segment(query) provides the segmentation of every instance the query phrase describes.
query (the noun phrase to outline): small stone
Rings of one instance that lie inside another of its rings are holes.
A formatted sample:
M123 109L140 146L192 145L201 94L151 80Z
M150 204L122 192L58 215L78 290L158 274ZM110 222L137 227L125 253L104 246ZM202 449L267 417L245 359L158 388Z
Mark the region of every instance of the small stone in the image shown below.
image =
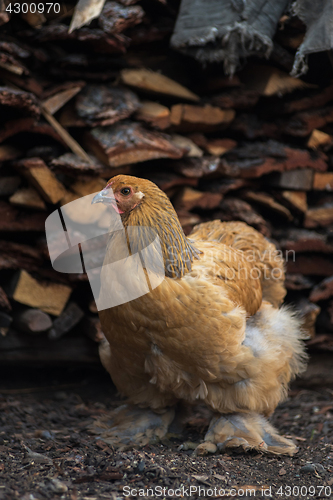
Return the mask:
M57 494L62 494L67 492L68 491L68 487L63 482L58 479L54 478L50 478L49 481L50 481L49 486L52 491Z
M321 464L317 463L310 463L300 468L300 472L303 473L312 473L321 475L325 475L326 474L326 470Z
M143 461L140 461L137 467L138 471L138 472L142 473L144 471L145 467L145 461L141 460Z

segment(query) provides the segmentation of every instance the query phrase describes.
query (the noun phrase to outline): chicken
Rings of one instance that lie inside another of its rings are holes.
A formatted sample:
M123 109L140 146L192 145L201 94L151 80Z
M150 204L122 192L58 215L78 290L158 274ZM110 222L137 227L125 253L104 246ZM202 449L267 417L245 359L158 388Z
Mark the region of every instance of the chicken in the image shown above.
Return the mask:
M300 322L290 309L281 305L285 294L283 262L274 245L246 223L213 221L197 225L189 237L185 236L170 200L157 186L150 181L125 175L118 175L110 180L106 188L92 200L105 203L119 214L126 232L131 226L150 227L159 238L162 250L165 275L160 285L141 296L124 304L98 311L106 339L100 349L101 360L120 393L127 398L129 405L118 410L111 419L113 423L108 434L110 440L124 436L123 442L130 443L135 434L147 437L165 433L174 416L180 402L190 405L201 400L215 413L203 442L197 447L197 454L232 447L252 448L276 454L293 454L297 449L293 442L279 435L267 420L287 394L288 383L305 368L305 357ZM110 241L106 252L105 263L122 258L117 253L120 246L119 232L110 233ZM112 285L107 269L103 269L101 280L101 293L108 293ZM114 199L110 201L109 188L113 191ZM135 242L137 252L143 248Z

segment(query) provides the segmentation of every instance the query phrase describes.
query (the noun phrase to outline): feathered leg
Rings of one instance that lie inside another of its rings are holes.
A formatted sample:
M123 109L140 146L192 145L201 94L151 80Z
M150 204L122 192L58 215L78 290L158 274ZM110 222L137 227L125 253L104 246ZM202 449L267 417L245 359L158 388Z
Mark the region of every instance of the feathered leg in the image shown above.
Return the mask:
M208 453L213 453L218 450L223 451L228 448L241 448L245 451L252 449L263 452L274 454L282 454L293 455L297 450L296 445L290 440L280 436L275 428L268 422L266 418L260 415L252 413L248 414L235 413L235 414L218 415L213 418L205 437L205 441L196 448L196 453L200 455L204 455Z
M118 361L116 356L111 356L111 349L108 341L105 338L100 344L99 352L102 363L111 376L120 391L123 385L127 388L131 388L133 394L123 394L128 396L130 403L125 404L110 412L93 423L90 429L92 433L97 434L99 439L101 439L117 448L126 448L136 446L144 446L149 443L153 444L157 442L167 434L170 424L174 421L175 413L175 401L164 401L163 395L156 394L156 388L151 384L132 373L127 373ZM137 405L148 406L144 404L144 398L149 398L151 405L157 411L147 408L143 408Z

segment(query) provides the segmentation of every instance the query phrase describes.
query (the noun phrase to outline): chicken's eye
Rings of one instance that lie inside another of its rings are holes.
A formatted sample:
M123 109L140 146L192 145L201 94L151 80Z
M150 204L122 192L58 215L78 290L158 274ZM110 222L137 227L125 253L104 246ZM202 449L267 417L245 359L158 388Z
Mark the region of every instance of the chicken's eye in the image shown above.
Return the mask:
M129 195L131 191L130 188L126 187L122 189L121 190L121 194L125 195L125 196Z

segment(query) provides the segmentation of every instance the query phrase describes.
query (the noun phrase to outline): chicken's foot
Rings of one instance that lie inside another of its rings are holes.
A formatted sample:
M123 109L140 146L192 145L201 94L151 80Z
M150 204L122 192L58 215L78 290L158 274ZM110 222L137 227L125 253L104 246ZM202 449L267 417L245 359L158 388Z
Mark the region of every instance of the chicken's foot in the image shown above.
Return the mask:
M129 448L135 446L144 446L149 443L152 444L157 442L167 434L169 426L173 421L175 414L174 409L168 409L161 413L156 413L149 409L143 409L133 405L125 404L114 410L94 423L91 430L94 434L98 434L98 438L118 448Z
M297 450L297 446L290 440L280 436L275 428L269 423L265 417L257 414L247 414L238 413L234 414L218 415L212 419L204 441L196 449L197 455L204 455L208 453L213 453L218 450L223 451L228 448L241 448L245 451L252 449L267 453L293 455Z

